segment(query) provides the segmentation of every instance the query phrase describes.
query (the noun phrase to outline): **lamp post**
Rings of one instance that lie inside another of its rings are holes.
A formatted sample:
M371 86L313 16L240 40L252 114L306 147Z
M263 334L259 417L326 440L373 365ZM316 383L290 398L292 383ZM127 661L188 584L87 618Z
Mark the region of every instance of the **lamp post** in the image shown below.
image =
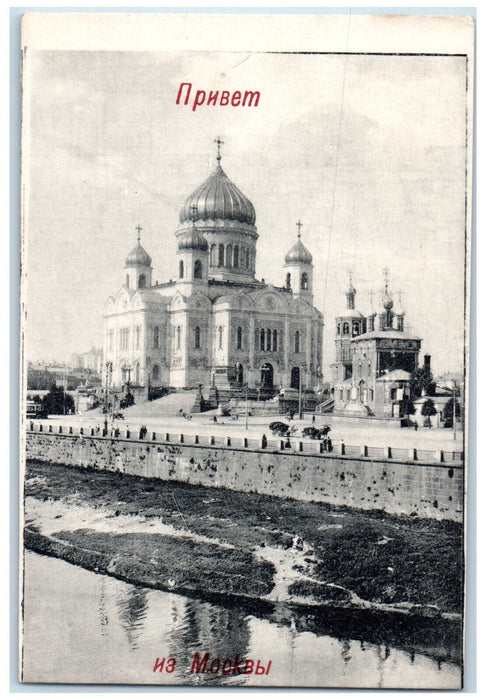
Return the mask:
M302 371L302 367L303 366L299 365L299 401L298 408L299 416L299 420L302 420Z
M454 379L453 381L453 397L452 395L453 401L453 436L454 442L456 439L456 402L455 398L456 392L456 384Z
M246 383L245 388L245 429L248 430L248 383Z

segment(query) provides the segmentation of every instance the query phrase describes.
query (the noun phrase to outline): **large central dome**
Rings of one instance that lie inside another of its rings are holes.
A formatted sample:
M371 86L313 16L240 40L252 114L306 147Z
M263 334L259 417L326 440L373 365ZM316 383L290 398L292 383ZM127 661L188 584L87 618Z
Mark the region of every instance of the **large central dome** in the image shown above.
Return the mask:
M247 197L232 183L219 164L215 170L186 200L180 212L180 222L183 223L195 220L229 220L254 225L256 216L254 206Z

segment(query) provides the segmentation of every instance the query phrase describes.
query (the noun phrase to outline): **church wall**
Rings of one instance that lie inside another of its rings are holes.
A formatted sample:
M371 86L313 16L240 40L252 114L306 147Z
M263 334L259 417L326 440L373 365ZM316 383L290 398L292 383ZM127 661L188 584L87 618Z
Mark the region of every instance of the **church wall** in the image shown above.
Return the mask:
M375 458L358 458L333 455L291 454L279 451L238 449L236 437L232 447L224 447L80 436L40 434L28 431L26 441L27 457L60 464L109 470L146 477L226 488L238 491L253 492L308 501L314 501L363 509L381 509L389 513L415 515L428 518L463 521L463 469L461 465L422 463Z

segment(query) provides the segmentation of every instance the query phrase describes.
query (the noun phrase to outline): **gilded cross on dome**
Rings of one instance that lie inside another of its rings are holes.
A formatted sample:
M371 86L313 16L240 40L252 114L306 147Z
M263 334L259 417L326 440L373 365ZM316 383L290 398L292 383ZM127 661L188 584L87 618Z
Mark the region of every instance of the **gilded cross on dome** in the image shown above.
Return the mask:
M135 229L137 232L137 239L139 243L140 241L140 234L143 229L140 225L137 225L135 228Z
M301 229L303 225L300 220L296 223L296 225L298 229L298 235L297 233L299 240L301 236Z
M217 144L217 158L218 164L219 164L221 160L221 156L220 149L223 144L224 146L224 141L218 136L215 140L214 142Z
M388 291L389 279L389 277L390 271L388 267L385 267L383 270L383 274L385 287L385 291Z

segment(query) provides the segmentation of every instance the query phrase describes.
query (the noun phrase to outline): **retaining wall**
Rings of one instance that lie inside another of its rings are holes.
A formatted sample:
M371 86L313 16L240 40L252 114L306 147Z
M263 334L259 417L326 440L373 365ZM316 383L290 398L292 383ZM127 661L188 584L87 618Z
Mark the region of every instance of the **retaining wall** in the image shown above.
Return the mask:
M366 509L380 509L393 514L415 514L421 517L462 521L463 507L464 470L461 464L431 464L385 459L323 454L300 454L225 446L216 446L145 440L34 432L28 431L26 438L27 458L74 466L110 470L143 477L156 478L230 489Z

